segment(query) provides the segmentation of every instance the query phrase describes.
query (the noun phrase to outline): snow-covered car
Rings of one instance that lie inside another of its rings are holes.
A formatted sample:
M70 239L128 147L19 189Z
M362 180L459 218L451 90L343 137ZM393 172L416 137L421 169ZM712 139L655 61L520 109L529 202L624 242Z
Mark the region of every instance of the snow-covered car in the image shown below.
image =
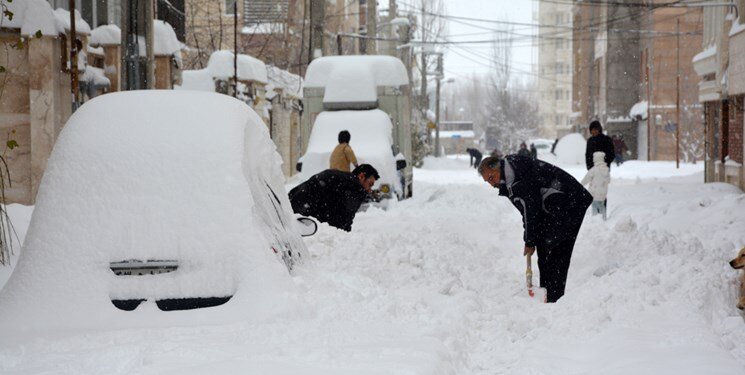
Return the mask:
M349 131L351 138L350 145L356 156L359 164L370 164L380 173L380 178L372 188L380 198L405 197L400 171L406 167L406 162L402 155L393 155L392 124L390 118L386 113L378 109L371 110L357 110L325 111L318 114L313 127L306 152L300 159L297 167L301 174L300 179L304 181L316 174L329 168L329 161L332 151L338 144L338 133L343 130Z
M292 215L280 167L282 162L263 122L253 110L236 99L215 93L153 90L115 93L97 97L81 107L65 125L51 155L38 192L35 210L18 264L0 295L0 331L5 335L24 332L213 323L267 318L295 305L290 272L308 253L299 233L302 227Z

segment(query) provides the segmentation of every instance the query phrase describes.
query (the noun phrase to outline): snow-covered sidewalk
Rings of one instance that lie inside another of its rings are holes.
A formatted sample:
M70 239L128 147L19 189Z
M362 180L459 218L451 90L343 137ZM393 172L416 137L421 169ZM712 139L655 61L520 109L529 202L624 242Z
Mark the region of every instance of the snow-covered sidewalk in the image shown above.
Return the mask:
M575 248L566 294L557 304L547 305L530 300L525 293L520 213L467 166L468 158L431 161L415 172L414 198L397 204L387 211L372 209L358 215L351 234L322 225L317 235L306 240L313 258L294 277L305 307L269 322L247 322L239 325L186 327L85 333L71 337L38 339L22 346L4 346L0 335L0 373L127 373L410 374L745 374L745 319L735 307L737 273L726 264L745 243L745 194L725 184L703 184L699 165L675 172L674 163L631 162L614 169L609 199L609 221L587 216ZM564 167L580 179L584 166Z

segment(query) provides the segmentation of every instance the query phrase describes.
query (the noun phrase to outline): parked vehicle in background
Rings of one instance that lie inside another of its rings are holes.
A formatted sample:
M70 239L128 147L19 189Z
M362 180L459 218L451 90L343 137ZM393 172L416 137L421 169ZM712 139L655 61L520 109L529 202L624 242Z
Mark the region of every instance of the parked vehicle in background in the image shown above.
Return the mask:
M413 180L410 111L408 92L410 86L406 68L400 60L391 56L328 56L313 60L307 70L304 85L304 112L302 122L302 141L305 154L298 163L298 171L302 172L301 179L306 179L328 167L328 157L324 168L321 162L324 152L330 154L337 142L338 131L348 129L352 136L351 144L360 163L371 163L381 174L381 179L374 188L387 197L406 198L412 196ZM383 192L387 185L388 192Z
M26 332L202 324L267 318L297 303L289 294L293 289L289 273L308 255L298 230L314 231L312 222L297 223L290 207L280 166L281 161L262 121L252 109L236 99L216 93L148 90L113 93L97 97L77 110L64 127L52 153L38 193L36 206L17 267L0 294L0 329L5 337ZM169 310L192 310L166 314Z

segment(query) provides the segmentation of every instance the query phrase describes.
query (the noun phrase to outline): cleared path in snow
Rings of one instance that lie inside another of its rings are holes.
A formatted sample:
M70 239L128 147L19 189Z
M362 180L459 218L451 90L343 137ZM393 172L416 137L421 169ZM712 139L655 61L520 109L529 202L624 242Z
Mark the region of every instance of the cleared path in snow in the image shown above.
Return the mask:
M553 306L534 302L525 295L521 220L517 210L469 169L467 159L441 160L415 171L415 198L399 203L387 211L375 209L359 214L351 234L322 225L317 236L306 239L313 258L294 277L303 308L269 322L92 333L66 338L37 340L21 347L0 348L0 373L150 373L395 374L745 374L745 323L735 307L736 273L725 263L735 255L736 247L745 245L745 195L726 184L700 185L700 176L654 179L673 174L665 164L629 163L615 170L609 198L609 221L587 216L573 255L566 296ZM566 168L578 178L585 172L583 166Z

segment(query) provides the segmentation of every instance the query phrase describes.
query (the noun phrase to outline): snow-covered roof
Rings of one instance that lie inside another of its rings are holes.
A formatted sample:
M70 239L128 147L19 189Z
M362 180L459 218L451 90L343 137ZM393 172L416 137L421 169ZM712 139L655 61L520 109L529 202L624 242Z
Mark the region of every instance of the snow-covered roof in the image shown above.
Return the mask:
M268 82L266 65L262 61L250 56L243 54L239 54L237 59L238 79L246 81L255 81L267 84ZM234 75L234 55L232 51L224 50L213 52L209 59L207 68L211 73L213 78L224 79L228 79Z
M154 24L153 37L154 41L153 45L154 55L158 56L179 55L180 57L181 43L177 38L175 32L169 23L159 20L153 20Z
M4 11L0 17L0 27L11 29L20 29L22 35L26 36L35 34L40 31L43 35L52 36L56 36L65 31L64 26L57 18L51 6L47 1L41 0L30 0L18 1L2 3L8 12L12 13L12 20ZM69 13L68 15L68 24L69 22Z
M59 135L37 194L36 204L20 258L11 277L0 293L0 330L4 341L34 333L150 326L154 327L201 324L207 320L212 324L261 319L299 308L287 294L294 288L285 265L271 249L293 246L293 253L304 255L302 241L289 223L292 218L280 166L282 162L265 124L248 105L222 94L165 90L141 90L104 94L85 103L71 117ZM132 259L179 261L178 271L154 276L115 276L108 263ZM231 297L230 301L219 307L175 312L161 312L153 301L168 298ZM109 300L139 298L150 298L133 311L120 311ZM289 224L283 229L279 221Z
M401 60L391 56L375 55L365 55L363 56L327 56L313 60L309 66L305 78L305 87L314 88L325 88L323 103L352 102L375 102L377 98L377 88L383 86L397 87L409 84L409 78L405 67Z
M373 110L339 111L326 111L319 113L315 120L308 143L306 154L301 158L302 164L301 180L305 180L322 171L329 168L329 158L332 151L338 144L338 133L343 130L348 130L351 136L350 144L360 164L367 163L372 165L379 173L381 177L378 183L390 183L394 190L401 192L401 186L395 166L395 160L392 150L392 124L389 115L378 109Z
M110 81L104 74L103 69L95 67L89 65L85 67L85 70L80 79L82 81L88 82L100 86L110 86Z
M267 86L267 96L269 92L278 89L283 90L286 95L297 98L302 98L302 91L303 85L302 78L299 76L274 66L267 66L267 70L269 83Z
M646 101L640 101L642 102L635 103L632 107L629 112L629 116L633 119L641 118L643 120L647 118L648 106L648 102Z
M70 11L63 9L59 8L54 10L54 14L58 21L64 28L65 31L71 31L70 18ZM75 10L75 19L76 33L79 34L88 35L91 33L91 29L88 23L85 21L77 10Z
M116 25L102 25L96 28L91 31L91 35L89 39L89 44L94 46L109 45L121 45L121 32L120 28Z

